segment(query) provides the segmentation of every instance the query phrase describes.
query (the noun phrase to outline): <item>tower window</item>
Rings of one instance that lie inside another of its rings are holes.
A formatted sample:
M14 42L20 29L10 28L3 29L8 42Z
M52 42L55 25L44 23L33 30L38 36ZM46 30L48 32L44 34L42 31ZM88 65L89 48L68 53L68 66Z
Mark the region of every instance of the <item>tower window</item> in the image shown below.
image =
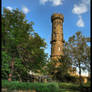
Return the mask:
M59 52L60 51L60 47L58 47Z

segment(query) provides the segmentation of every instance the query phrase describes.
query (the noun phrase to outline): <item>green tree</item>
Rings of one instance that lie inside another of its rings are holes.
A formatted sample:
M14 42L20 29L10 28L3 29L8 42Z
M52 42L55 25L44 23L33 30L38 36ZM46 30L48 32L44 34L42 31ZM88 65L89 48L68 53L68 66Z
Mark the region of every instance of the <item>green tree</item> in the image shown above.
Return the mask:
M89 60L90 56L89 53L90 55L90 50L88 45L87 42L88 42L87 38L83 36L81 32L76 32L76 34L69 38L68 43L68 47L70 51L70 55L72 60L73 65L79 68L80 83L81 86L82 84L82 83L81 79L82 81L81 76L81 72L82 70L86 70L87 68L90 69L88 68L90 65L89 61L90 63L90 58ZM87 65L88 67L86 67Z
M45 51L46 43L45 44L44 39L41 39L39 35L36 33L33 34L33 35L29 37L29 40L25 46L26 47L23 47L24 43L19 46L18 48L19 54L20 52L20 57L23 62L23 64L24 64L26 68L27 66L29 70L32 70L36 72L36 70L40 69L44 66L46 62L47 54L45 54L44 49Z
M10 66L9 66L11 59L11 57L4 51L2 51L2 62L3 60L1 70L3 80L4 79L8 79L8 78L7 74L8 76L10 72Z
M14 72L19 76L21 77L24 72L25 74L25 70L27 74L30 70L36 71L37 69L41 69L40 67L44 66L46 58L47 55L45 54L44 50L46 46L46 42L36 33L34 32L33 27L33 22L29 22L28 24L28 22L25 18L25 14L24 14L20 11L18 9L14 10L11 11L5 8L4 8L2 16L2 48L7 54L7 55L11 57L10 63L9 64L11 69L10 73L13 74ZM3 54L2 57L4 57ZM23 72L18 72L21 71ZM2 62L4 62L3 60Z

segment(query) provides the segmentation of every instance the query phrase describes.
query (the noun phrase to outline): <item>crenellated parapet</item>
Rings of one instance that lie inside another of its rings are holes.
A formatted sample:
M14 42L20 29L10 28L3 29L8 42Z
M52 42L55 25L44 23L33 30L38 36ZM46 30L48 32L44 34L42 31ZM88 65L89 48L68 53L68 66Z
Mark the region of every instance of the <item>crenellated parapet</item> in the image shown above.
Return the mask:
M59 20L63 20L60 22L64 22L64 16L65 15L61 14L54 13L51 17L51 22L52 22L57 19Z

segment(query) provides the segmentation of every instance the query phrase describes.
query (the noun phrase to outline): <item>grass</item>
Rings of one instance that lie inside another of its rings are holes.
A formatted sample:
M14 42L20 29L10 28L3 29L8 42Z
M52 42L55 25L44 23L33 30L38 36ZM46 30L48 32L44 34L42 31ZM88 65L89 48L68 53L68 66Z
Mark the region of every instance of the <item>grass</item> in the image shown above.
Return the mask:
M36 90L38 92L59 92L59 88L58 83L53 82L51 83L34 83L24 82L20 82L16 81L8 82L7 80L3 80L2 83L2 88L8 88L8 90L16 90L14 89L19 90L30 90L28 89L32 90Z
M71 83L66 83L56 82L42 83L36 83L38 82L34 83L28 82L23 82L13 81L9 82L6 80L2 80L2 88L8 88L8 90L36 90L38 92L79 92L79 87L80 89L79 84ZM86 86L88 87L89 86L91 85L87 84L83 86L87 87Z

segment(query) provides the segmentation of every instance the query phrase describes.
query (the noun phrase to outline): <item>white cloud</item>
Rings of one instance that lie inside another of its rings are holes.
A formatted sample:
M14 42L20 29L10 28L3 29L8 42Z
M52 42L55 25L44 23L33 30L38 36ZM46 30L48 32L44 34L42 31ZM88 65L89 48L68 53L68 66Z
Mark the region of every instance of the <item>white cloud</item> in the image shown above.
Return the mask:
M23 6L22 9L22 10L25 14L29 13L29 9L27 7Z
M11 11L13 8L9 6L5 7Z
M63 0L40 0L40 3L44 5L46 2L51 2L53 6L58 6L63 4Z
M80 0L82 1L78 4L75 4L72 10L72 13L78 15L79 19L76 24L78 27L84 27L84 25L85 27L84 22L82 18L82 14L87 13L89 8L90 2L90 0Z
M72 10L73 15L74 14L79 14L77 15L83 14L87 12L90 4L90 0L80 0L82 1L78 4L75 4Z
M73 9L72 10L73 15L74 14L78 14L79 15L87 12L88 10L87 6L86 5L81 3L82 4L78 5L75 4Z
M47 1L48 3L48 0L40 0L40 3L44 5Z
M48 0L52 2L53 6L57 6L62 5L62 1L64 0Z
M77 16L79 17L79 19L76 24L78 27L84 27L84 25L85 27L84 22L81 16Z

